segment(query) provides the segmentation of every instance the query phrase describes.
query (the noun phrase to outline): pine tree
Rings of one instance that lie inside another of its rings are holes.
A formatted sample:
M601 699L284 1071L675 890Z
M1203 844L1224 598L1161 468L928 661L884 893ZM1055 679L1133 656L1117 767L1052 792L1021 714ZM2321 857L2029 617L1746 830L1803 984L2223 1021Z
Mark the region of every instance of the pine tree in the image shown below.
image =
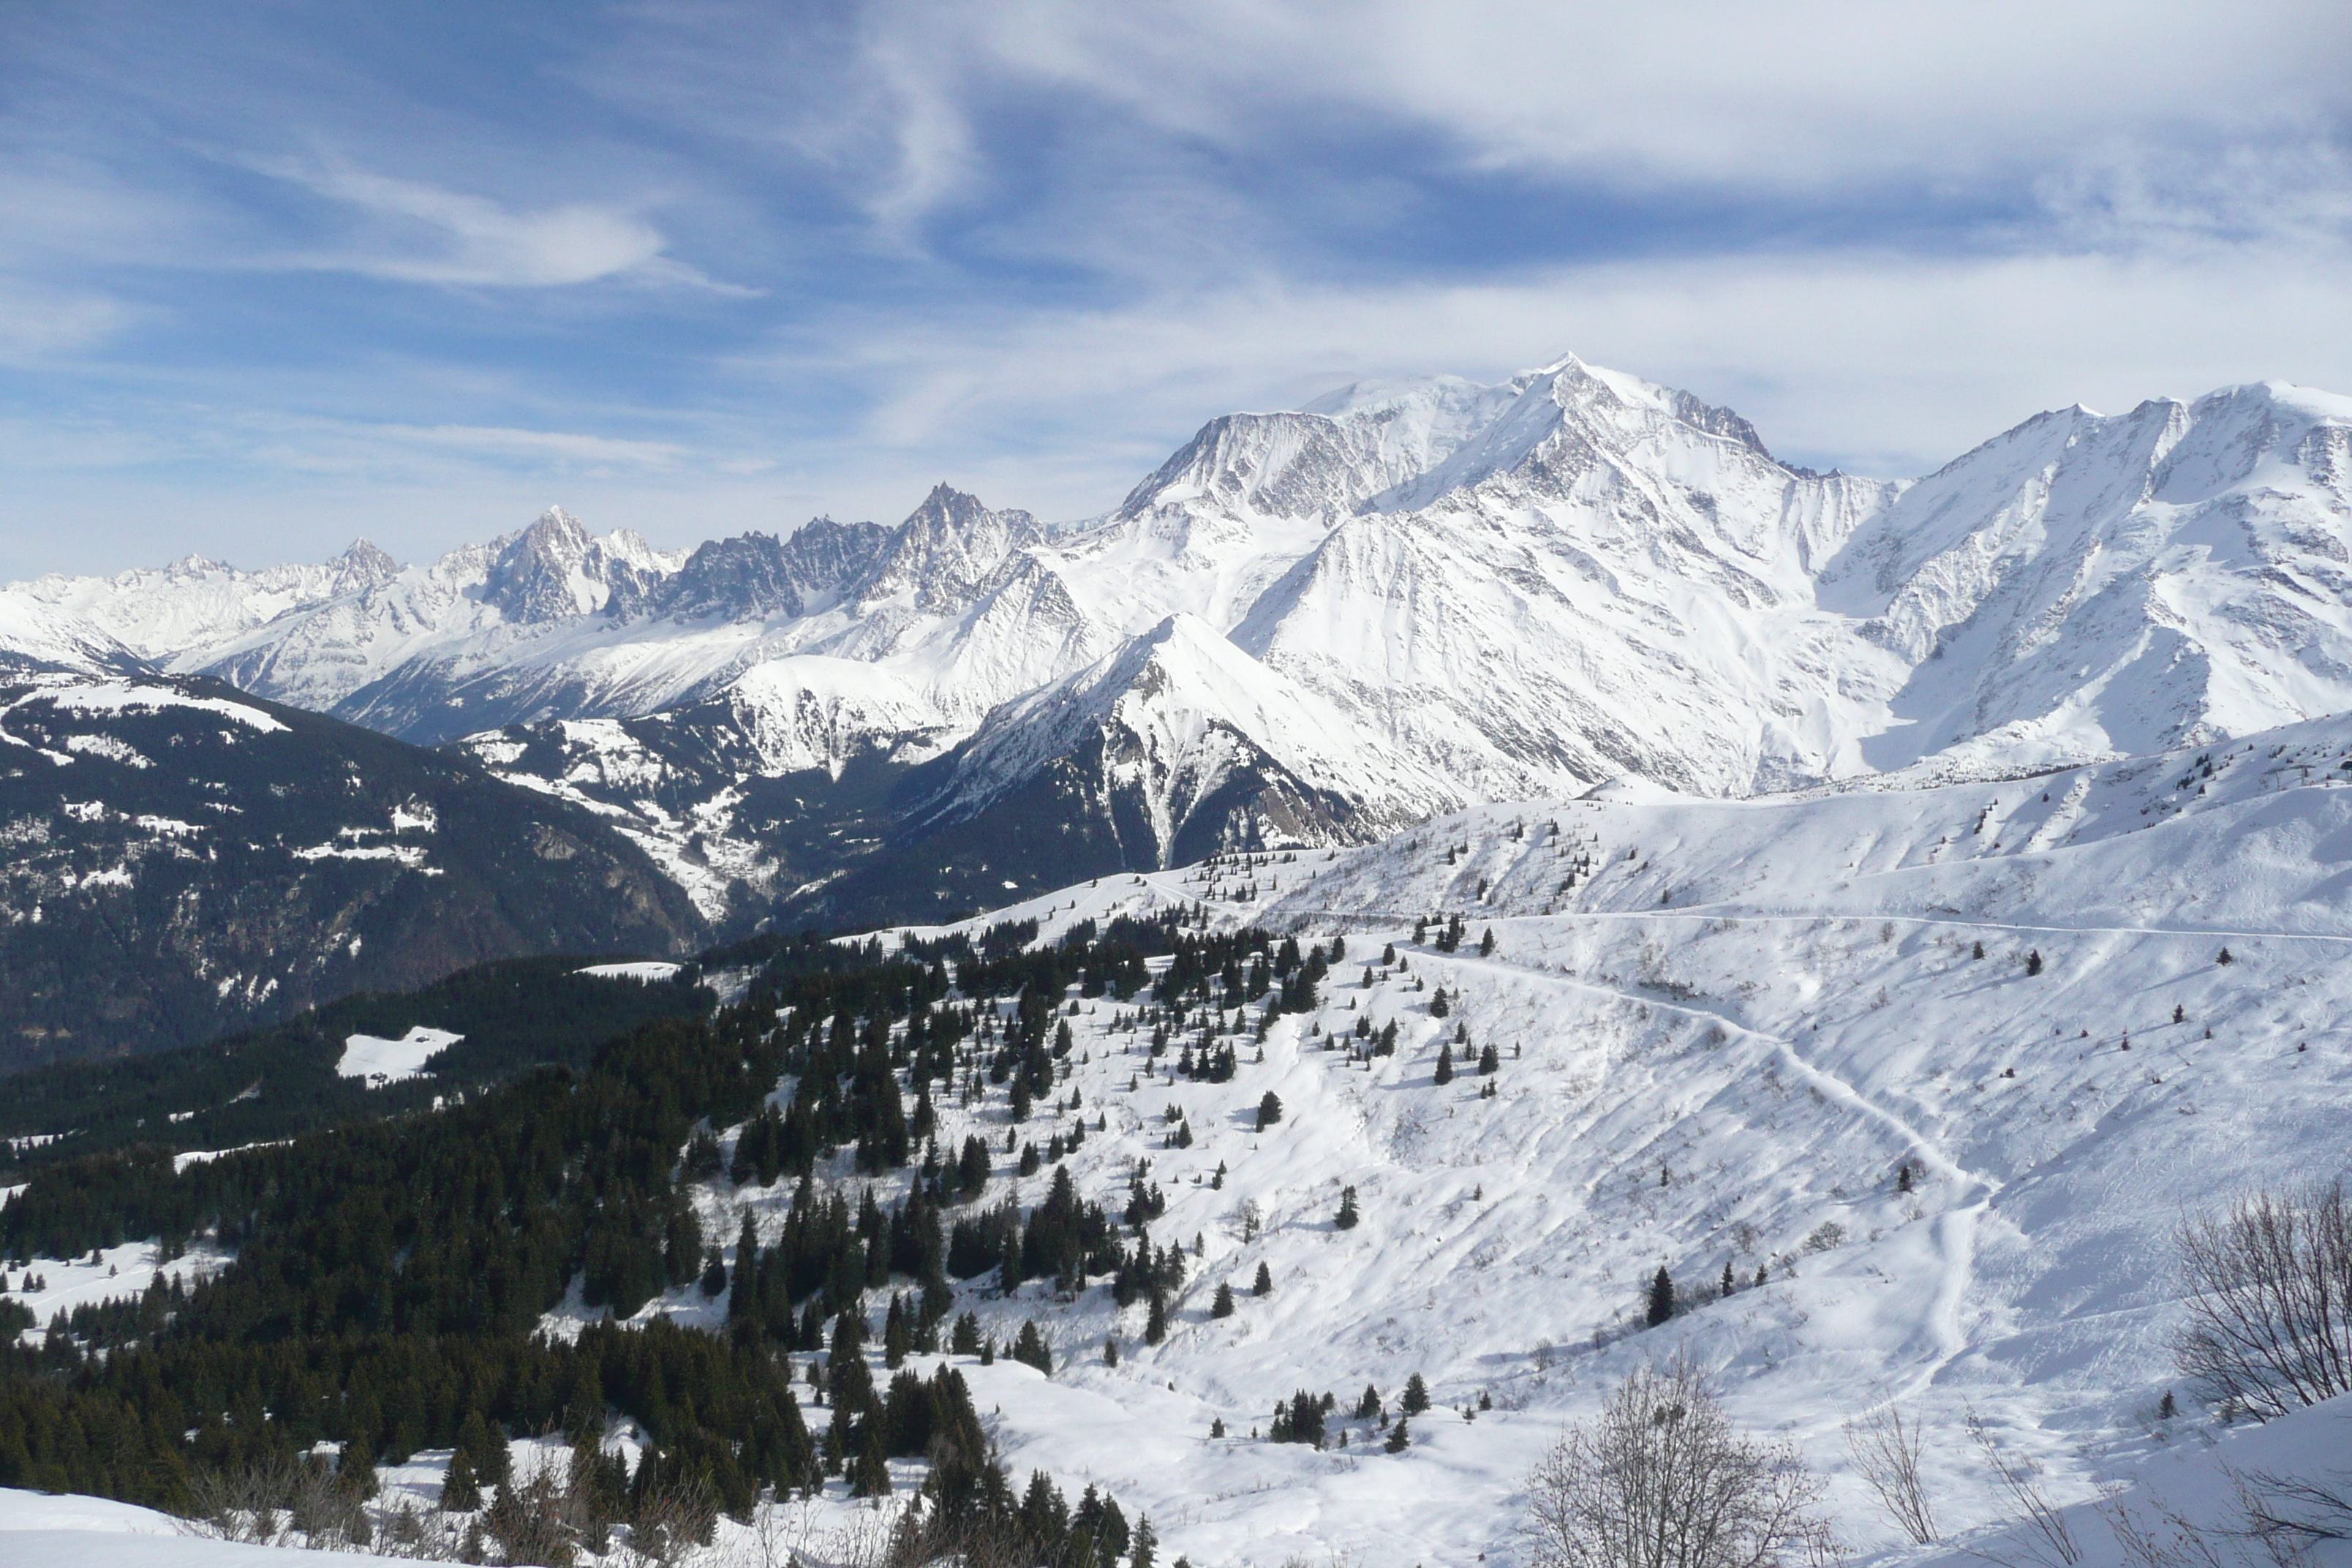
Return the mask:
M1270 1295L1274 1287L1269 1266L1262 1259L1257 1267L1252 1289L1255 1295L1264 1297Z
M869 1420L864 1424L864 1439L858 1455L848 1472L850 1496L862 1498L888 1496L893 1489L889 1474L879 1420Z
M491 1422L478 1409L469 1413L457 1432L457 1449L467 1457L480 1486L504 1486L510 1479L511 1462L509 1441L503 1426Z
M446 1468L439 1499L440 1509L451 1512L470 1512L479 1508L482 1501L479 1485L468 1455L461 1447L453 1456Z
M1431 1407L1431 1401L1424 1380L1420 1373L1416 1372L1409 1376L1401 1399L1401 1408L1407 1416L1423 1414Z
M1666 1267L1662 1264L1654 1278L1649 1289L1644 1321L1651 1327L1661 1325L1672 1318L1675 1312L1674 1287Z
M336 1475L336 1489L350 1498L363 1500L376 1497L379 1488L373 1455L373 1438L355 1437L346 1440Z
M1727 1297L1735 1293L1737 1289L1736 1278L1732 1263L1727 1259L1722 1275L1719 1292L1721 1296Z
M1441 1052L1436 1064L1433 1075L1433 1083L1441 1087L1449 1084L1454 1076L1454 1072L1450 1043L1441 1046Z
M1119 1352L1116 1337L1106 1337L1103 1357L1105 1366L1117 1367L1119 1363Z
M1129 1568L1154 1568L1155 1554L1158 1542L1155 1530L1147 1516L1139 1516L1130 1537Z
M1499 1068L1499 1058L1496 1047L1490 1043L1482 1047L1478 1058L1477 1069L1480 1076L1493 1076Z
M1145 1336L1147 1345L1157 1346L1165 1340L1167 1330L1166 1310L1162 1294L1156 1289L1150 1294Z
M1478 950L1482 957L1491 956L1496 947L1496 938L1489 926L1483 932Z
M1024 1320L1011 1353L1013 1359L1029 1365L1048 1375L1052 1373L1052 1363L1049 1350L1034 1320Z
M1431 1016L1434 1018L1444 1018L1451 1015L1451 1005L1444 988L1441 986L1433 995L1429 1005Z
M1263 1095L1257 1110L1257 1130L1262 1131L1280 1122L1285 1112L1280 1098L1273 1091L1269 1090Z
M2026 962L2026 973L2029 977L2037 976L2042 972L2043 961L2037 949L2030 951Z
M1337 1229L1343 1230L1354 1228L1359 1223L1356 1189L1351 1185L1343 1188L1339 1207L1334 1222Z
M1235 1310L1234 1295L1229 1282L1220 1282L1214 1296L1211 1317L1220 1319L1233 1316Z
M1406 1420L1400 1418L1393 1426L1384 1445L1385 1451L1393 1454L1404 1452L1412 1445Z

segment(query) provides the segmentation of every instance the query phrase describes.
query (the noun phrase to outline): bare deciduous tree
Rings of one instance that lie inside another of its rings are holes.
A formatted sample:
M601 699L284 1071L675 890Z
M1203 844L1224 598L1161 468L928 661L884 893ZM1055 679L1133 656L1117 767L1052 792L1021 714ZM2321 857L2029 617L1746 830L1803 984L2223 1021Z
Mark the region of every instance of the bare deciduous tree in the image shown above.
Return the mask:
M1899 1409L1891 1404L1862 1418L1845 1423L1843 1429L1848 1450L1860 1474L1895 1522L1915 1543L1928 1544L1938 1539L1933 1515L1919 1472L1924 1430L1916 1418L1906 1423Z
M1769 1568L1792 1557L1817 1563L1835 1555L1835 1542L1816 1510L1822 1489L1790 1447L1755 1442L1736 1432L1700 1370L1685 1359L1631 1375L1595 1420L1569 1427L1528 1478L1528 1511L1520 1531L1536 1568Z
M2352 1213L2339 1180L2240 1197L2224 1215L2187 1220L2179 1230L2178 1247L2188 1287L2190 1321L2175 1346L2181 1366L2225 1407L2264 1420L2352 1390Z
M2019 1541L2022 1561L2035 1568L2074 1568L2084 1554L2066 1518L2041 1484L2037 1468L2031 1461L2011 1457L1995 1442L1983 1420L1971 1409L1966 1419L1970 1436L1983 1452L2003 1492L2007 1494L2019 1515ZM2006 1568L2017 1568L2009 1559L1979 1547L1974 1553Z

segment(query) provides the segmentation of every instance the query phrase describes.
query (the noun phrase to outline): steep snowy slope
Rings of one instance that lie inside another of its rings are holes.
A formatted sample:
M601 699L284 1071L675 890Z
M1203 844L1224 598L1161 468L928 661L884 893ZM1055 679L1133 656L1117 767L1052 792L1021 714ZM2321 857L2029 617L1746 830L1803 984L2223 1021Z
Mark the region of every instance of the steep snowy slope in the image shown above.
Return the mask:
M1000 1346L1026 1321L1051 1341L1055 1372L955 1356L1016 1482L1044 1468L1072 1495L1094 1483L1155 1522L1162 1557L1205 1564L1513 1563L1522 1475L1567 1420L1590 1415L1632 1368L1682 1352L1709 1369L1743 1426L1793 1444L1828 1477L1840 1534L1864 1562L1916 1563L1851 1470L1840 1423L1890 1401L1926 1425L1925 1480L1948 1544L2017 1559L2003 1500L1966 1432L1973 1415L2084 1523L2103 1482L2181 1483L2210 1437L2241 1462L2282 1464L2298 1444L2335 1463L2342 1410L2307 1412L2289 1436L2222 1435L2172 1365L2168 1336L2181 1318L2168 1239L2179 1220L2244 1190L2343 1171L2342 1109L2351 1087L2352 719L2025 780L1712 802L1622 783L1577 797L1465 809L1371 846L1241 857L1062 887L977 921L1036 921L1040 943L1118 917L1185 910L1199 929L1268 928L1330 963L1309 1009L1266 1019L1262 998L1192 997L1179 1016L1145 995L1056 996L1071 1040L1051 1090L1019 1124L976 1060L929 1096L943 1155L978 1137L992 1163L981 1204L1040 1202L1060 1173L1116 1211L1139 1190L1141 1228L1186 1266L1158 1343L1107 1279L999 1293L983 1268L955 1291ZM704 1235L778 1237L794 1186L715 1176L694 1191ZM1300 1390L1336 1396L1322 1446L1270 1441L1273 1404ZM860 1174L844 1149L820 1180L892 1202L910 1173ZM719 1327L727 1302L683 1287L643 1312ZM1675 1316L1643 1328L1646 1287L1662 1265L1679 1289ZM1418 1373L1433 1398L1389 1452L1402 1388ZM838 1481L809 1512L820 1524L858 1517ZM1197 1071L1215 1048L1234 1052L1228 1081ZM1458 913L1465 939L1450 952L1430 939ZM577 1307L549 1314L550 1332L576 1331ZM1350 1188L1361 1224L1334 1223ZM1352 1415L1368 1384L1379 1415Z
M1178 614L1088 668L997 710L956 756L954 770L935 801L918 810L918 825L940 831L978 814L1052 765L1075 771L1123 847L1118 864L1164 866L1227 846L1348 843L1459 801L1443 775L1401 769L1374 734L1339 721L1195 616Z
M1630 1367L1684 1348L1714 1371L1743 1423L1794 1442L1832 1478L1842 1531L1872 1556L1896 1541L1848 1468L1839 1423L1890 1399L1927 1423L1927 1483L1948 1531L1999 1526L2005 1506L1963 1427L1971 1409L2066 1502L2202 1420L2168 1351L2179 1313L2168 1238L2179 1217L2242 1190L2341 1170L2340 1110L2352 1073L2341 1017L2351 993L2352 722L2331 721L2216 751L2113 765L2018 784L1747 803L1566 800L1447 816L1382 845L1102 879L1001 911L1041 920L1043 942L1080 921L1177 906L1347 941L1315 1014L1228 1036L1242 1063L1232 1083L1197 1082L1174 1070L1223 1013L1193 1013L1157 1058L1137 1007L1078 999L1064 1112L1025 1129L943 1104L940 1142L1035 1140L1082 1115L1089 1135L1066 1160L1085 1193L1119 1194L1143 1158L1168 1206L1151 1233L1201 1249L1163 1344L1142 1342L1142 1308L1117 1309L1106 1289L965 1299L1000 1335L1034 1316L1055 1340L1057 1372L966 1367L1013 1465L1104 1485L1160 1523L1166 1550L1202 1562L1269 1563L1341 1552L1368 1564L1508 1560L1518 1478L1566 1418L1590 1412ZM1275 1397L1331 1389L1349 1446L1320 1451L1263 1440ZM1346 1413L1368 1382L1386 1401L1417 1371L1436 1398L1402 1455ZM1688 1300L1666 1328L1638 1329L1644 1283L1663 1262ZM1459 952L1412 945L1414 917L1440 910L1468 917ZM782 1205L782 1191L713 1192L713 1216ZM1349 1185L1365 1218L1352 1232L1330 1223ZM1285 1106L1280 1125L1259 1131L1255 1108L1270 1089ZM2171 1388L2188 1413L2169 1429L2152 1412ZM1220 1280L1236 1288L1235 1316L1208 1310ZM1365 1054L1393 1021L1395 1055ZM1457 1076L1433 1082L1441 1046ZM1034 1202L1050 1171L1018 1185Z
M1895 726L1863 747L1871 766L1895 767L1940 752L2001 764L2139 752L2251 731L2352 705L2352 400L2270 383L2222 390L2189 405L2160 399L2113 418L2076 408L2035 418L1915 485L1861 531L1821 574L1822 604L1864 619L1864 634L1900 655L1912 674L1894 706Z

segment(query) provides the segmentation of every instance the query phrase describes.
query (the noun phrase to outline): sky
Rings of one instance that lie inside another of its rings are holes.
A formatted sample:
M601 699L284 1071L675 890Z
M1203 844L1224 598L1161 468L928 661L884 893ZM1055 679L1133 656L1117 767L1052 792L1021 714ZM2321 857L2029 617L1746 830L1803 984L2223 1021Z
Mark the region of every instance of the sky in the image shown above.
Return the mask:
M1491 381L1570 353L1737 407L1787 460L1890 477L1925 472L2037 411L2080 402L2105 412L2252 379L2352 389L2352 8L2337 4L1570 4L1100 0L779 5L250 1L217 6L0 0L0 578L151 565L191 552L248 566L328 556L362 534L407 561L512 531L550 503L673 548L751 528L784 532L813 515L897 521L937 479L1057 521L1101 513L1213 415L1297 405L1357 378L1444 374Z

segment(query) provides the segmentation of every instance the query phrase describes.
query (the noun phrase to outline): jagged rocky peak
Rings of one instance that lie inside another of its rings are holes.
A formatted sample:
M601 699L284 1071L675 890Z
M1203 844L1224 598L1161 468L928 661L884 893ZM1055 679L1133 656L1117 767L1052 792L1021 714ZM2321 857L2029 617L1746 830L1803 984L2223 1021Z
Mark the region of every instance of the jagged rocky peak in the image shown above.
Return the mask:
M551 507L525 530L502 543L491 563L484 585L484 597L512 621L536 623L574 616L596 608L605 595L589 591L582 570L591 539L581 522L559 506Z
M559 506L552 506L523 531L493 543L481 595L510 621L535 624L593 613L614 600L644 603L657 582L672 574L677 564L675 557L666 558L635 531L622 529L602 537L592 536L579 520Z
M819 517L784 539L755 531L699 545L676 574L647 589L624 592L617 584L608 612L623 618L643 611L689 619L719 616L735 620L759 619L772 615L799 616L823 605L870 569L891 531L870 522L845 525Z
M917 609L925 613L948 613L971 604L1006 558L1021 550L1045 542L1045 531L1025 510L990 510L974 497L940 483L889 537L875 566L860 588L860 598L870 600L911 593Z
M404 569L403 565L388 553L364 538L356 538L342 552L328 563L332 572L334 593L362 592L396 578Z

